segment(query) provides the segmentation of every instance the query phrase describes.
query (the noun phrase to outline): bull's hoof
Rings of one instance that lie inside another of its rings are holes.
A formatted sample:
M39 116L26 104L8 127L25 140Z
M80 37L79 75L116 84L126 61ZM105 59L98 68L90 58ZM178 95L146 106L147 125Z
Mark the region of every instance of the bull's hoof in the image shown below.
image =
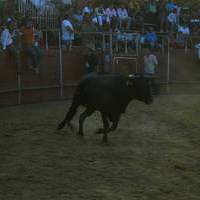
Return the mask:
M84 135L82 131L80 131L79 130L78 135L83 136Z
M57 130L61 130L65 125L65 124L66 123L62 122L58 125Z
M70 129L74 129L74 127L72 123L68 122L67 124Z
M102 139L103 144L108 144L108 140L107 135L104 135Z
M96 134L104 134L105 133L105 129L101 128L100 128L96 130L95 133Z

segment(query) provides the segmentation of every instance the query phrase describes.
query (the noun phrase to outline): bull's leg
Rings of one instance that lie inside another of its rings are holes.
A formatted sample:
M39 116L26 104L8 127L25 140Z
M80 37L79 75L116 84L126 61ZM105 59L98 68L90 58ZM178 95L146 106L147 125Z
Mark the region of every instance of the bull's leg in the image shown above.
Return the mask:
M107 135L109 131L109 123L107 117L104 113L101 113L103 123L104 127L103 134L103 138L102 139L103 143L108 143L108 136Z
M73 128L72 124L70 122L75 114L79 105L81 104L74 98L71 106L69 109L69 110L66 115L63 121L58 125L57 130L59 130L63 128L66 124L67 123L70 128Z
M109 129L109 132L112 131L116 130L117 127L120 119L120 115L114 115L116 116L112 116L111 122L112 120L112 125Z
M100 128L95 131L96 134L102 134L109 129L109 123L108 118L105 114L101 112L101 116L103 124L103 128Z
M91 110L87 108L80 116L79 121L79 133L78 131L79 135L83 136L83 127L85 119L89 116L95 111L93 110Z

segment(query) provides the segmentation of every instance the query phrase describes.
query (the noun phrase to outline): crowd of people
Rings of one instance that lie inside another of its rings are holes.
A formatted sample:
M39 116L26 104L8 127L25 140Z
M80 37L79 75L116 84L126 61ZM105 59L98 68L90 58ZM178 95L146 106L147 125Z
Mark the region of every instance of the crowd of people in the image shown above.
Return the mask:
M74 40L81 38L82 45L93 51L96 49L95 34L84 34L82 33L111 32L115 36L114 39L120 43L126 41L130 44L132 48L135 48L134 39L135 41L135 36L127 33L137 33L139 36L139 42L142 47L146 47L155 50L161 48L163 44L159 41L159 34L167 34L177 46L184 46L187 39L190 35L199 35L200 19L200 12L196 11L191 14L188 8L178 1L174 2L173 0L152 0L144 1L126 1L126 3L118 1L100 1L95 4L91 1L85 1L84 5L67 6L59 21L58 26L61 30L62 36L62 45L70 51L72 48ZM2 51L7 50L10 54L15 55L17 50L19 49L30 57L29 68L34 70L37 74L39 71L39 66L41 58L41 52L39 46L39 42L42 36L41 32L33 20L27 18L19 22L12 16L8 16L6 20L1 25L1 31L0 42Z

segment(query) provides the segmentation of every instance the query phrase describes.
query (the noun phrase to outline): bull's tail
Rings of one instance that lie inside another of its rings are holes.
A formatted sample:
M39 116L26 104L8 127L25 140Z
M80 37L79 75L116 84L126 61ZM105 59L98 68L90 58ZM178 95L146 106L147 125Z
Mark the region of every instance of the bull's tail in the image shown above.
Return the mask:
M70 107L63 121L58 125L57 130L59 130L65 127L65 126L67 122L67 125L71 128L73 128L72 124L70 122L76 113L77 111L77 109L81 103L80 102L80 92L79 87L75 94L72 101L72 105Z

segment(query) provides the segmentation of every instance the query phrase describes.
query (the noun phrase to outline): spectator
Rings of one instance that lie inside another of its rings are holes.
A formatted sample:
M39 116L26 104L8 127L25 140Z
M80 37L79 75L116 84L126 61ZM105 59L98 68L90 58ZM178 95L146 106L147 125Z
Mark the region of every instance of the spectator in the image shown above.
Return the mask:
M105 11L107 16L108 16L109 20L110 23L113 30L116 28L117 24L117 13L115 8L111 5L110 7L109 5L108 9L107 7Z
M157 18L156 20L157 15L156 17L157 13L157 6L155 0L149 0L147 4L146 17L146 21L151 24L156 24L156 23Z
M147 32L145 36L145 40L150 48L153 49L155 49L157 47L158 39L157 34L154 32L153 27L150 27L149 31Z
M147 49L144 56L144 74L150 78L150 82L152 89L155 94L157 94L158 90L157 86L155 82L155 76L158 64L158 61L156 57L153 53L151 49Z
M162 32L165 30L167 30L167 17L168 13L166 9L165 0L161 0L159 3L158 8L158 12L159 10L158 14L158 18L160 30Z
M78 10L80 9L76 10L73 16L73 23L74 27L76 30L80 30L81 25L83 22L83 16L80 10Z
M172 32L176 30L177 26L177 17L176 10L174 10L170 12L167 18L168 22L168 28L170 32Z
M13 40L10 32L7 26L4 24L2 28L1 36L0 39L3 51L4 50L8 50L11 54L13 47Z
M65 15L64 20L63 19L61 27L62 29L62 42L64 46L65 46L68 51L70 51L72 47L72 42L74 39L74 29L72 24L69 20L69 16L67 15Z
M83 9L83 15L86 14L92 15L93 11L93 9L90 3L89 3L87 7L86 5Z
M100 7L95 8L95 12L99 26L102 27L104 24L109 23L110 23L109 18L106 14L106 13L102 5L98 6Z
M178 33L178 42L180 46L184 47L188 38L189 38L190 34L190 30L188 26L186 25L182 25L184 26L179 26Z
M169 14L171 12L174 11L174 9L177 9L177 5L171 0L168 0L165 6L166 9Z
M41 59L41 53L38 47L38 43L35 41L34 34L34 30L33 26L32 21L26 21L25 26L23 26L20 28L21 36L22 48L24 53L30 58L31 63L32 64L28 67L33 70L37 73L39 73L39 66Z
M130 28L131 18L129 17L127 9L123 6L119 8L117 8L117 13L119 20L119 25L120 29L122 29L124 22L125 24L125 28L128 30Z
M84 16L83 21L83 23L81 27L82 37L82 45L86 47L87 48L91 49L95 49L95 37L94 33L98 30L97 29L95 25L94 25L92 20L90 16L91 15L86 13ZM88 32L92 32L93 34L89 34Z

